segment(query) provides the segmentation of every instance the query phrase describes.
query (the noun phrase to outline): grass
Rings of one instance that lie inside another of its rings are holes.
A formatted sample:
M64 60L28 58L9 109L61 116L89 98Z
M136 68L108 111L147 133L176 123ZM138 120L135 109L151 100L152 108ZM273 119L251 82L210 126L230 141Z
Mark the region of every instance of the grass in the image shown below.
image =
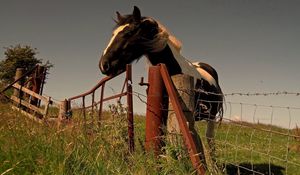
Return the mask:
M114 114L106 113L106 118L112 118L108 116L115 115L113 120L106 120L102 122L100 127L89 122L85 123L80 118L79 114L75 114L72 124L60 127L37 124L18 113L11 110L7 104L0 104L0 175L9 174L151 174L194 174L188 155L183 155L181 159L175 159L168 155L163 155L157 160L152 153L145 153L143 149L145 121L143 116L135 116L135 133L136 151L132 154L128 153L127 138L127 123L125 119L124 112L120 111ZM251 169L251 163L256 171L268 172L270 161L274 174L299 174L299 167L270 157L269 155L285 160L287 154L289 162L300 163L300 153L293 147L299 145L299 140L290 137L289 144L287 147L287 137L273 134L270 141L270 133L261 130L258 128L272 128L273 131L289 132L281 128L262 125L255 125L257 129L253 129L254 125L244 123L242 124L223 123L218 127L216 140L217 146L217 162L220 167L229 174L236 174L237 171L243 172L243 169L238 170L236 165L247 167ZM200 122L197 126L202 137L205 129L205 122ZM163 148L168 152L173 148L167 146Z
M300 174L299 167L300 169L300 153L299 149L300 142L299 140L300 136L297 129L293 130L288 130L274 126L259 124L252 124L243 122L229 123L224 122L216 129L216 145L217 161L219 166L223 167L223 171L229 174L235 174L239 171L245 174L252 174L251 170L264 174ZM203 134L205 129L205 125L203 122L198 124L199 132ZM290 136L292 135L297 136L297 137Z
M174 174L189 174L193 172L188 159L183 159L179 161L166 157L156 160L153 154L149 153L144 153L143 147L136 138L136 151L132 154L128 153L127 139L127 124L124 116L102 122L101 127L93 126L89 122L85 126L80 118L75 118L73 123L59 128L56 125L52 126L40 125L28 119L20 114L9 109L8 105L0 104L0 174L79 174ZM142 117L136 117L136 135L143 134L144 123Z

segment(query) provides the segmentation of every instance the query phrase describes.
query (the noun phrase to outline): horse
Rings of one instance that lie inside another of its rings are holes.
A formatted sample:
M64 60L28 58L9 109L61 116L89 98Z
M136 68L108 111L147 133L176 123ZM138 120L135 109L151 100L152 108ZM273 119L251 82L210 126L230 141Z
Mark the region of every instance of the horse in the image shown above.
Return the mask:
M217 71L213 67L206 63L200 62L193 63L189 61L180 54L181 46L181 42L175 37L159 22L151 17L146 17L142 16L139 8L135 6L132 14L122 15L117 11L116 27L114 28L112 36L107 46L102 53L99 63L99 67L102 73L106 75L116 75L126 70L126 64L131 64L134 60L138 61L144 55L153 66L161 63L165 64L171 77L178 74L186 74L194 77L195 83L195 106L194 117L195 121L203 120L207 120L209 130L213 130L216 117L222 119L223 113L223 103L224 97L221 88L219 84ZM213 138L213 132L207 130L206 136L209 139Z

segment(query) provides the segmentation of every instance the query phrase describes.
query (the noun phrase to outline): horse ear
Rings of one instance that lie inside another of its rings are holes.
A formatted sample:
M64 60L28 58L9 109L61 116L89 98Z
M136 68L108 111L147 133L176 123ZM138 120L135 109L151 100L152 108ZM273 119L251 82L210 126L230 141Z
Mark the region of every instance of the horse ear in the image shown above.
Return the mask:
M117 13L117 19L119 22L123 20L124 18L117 10L116 15Z
M133 15L134 18L136 22L139 22L141 19L141 14L140 9L136 6L134 6Z

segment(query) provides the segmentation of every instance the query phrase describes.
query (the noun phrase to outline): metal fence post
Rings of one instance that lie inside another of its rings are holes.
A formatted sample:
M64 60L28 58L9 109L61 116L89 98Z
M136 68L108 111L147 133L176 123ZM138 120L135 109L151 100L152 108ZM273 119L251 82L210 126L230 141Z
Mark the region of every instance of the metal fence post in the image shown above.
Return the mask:
M127 94L127 105L128 109L127 114L128 123L128 127L129 145L129 151L132 152L134 151L134 126L133 109L133 105L132 88L132 84L131 86L132 80L132 72L131 65L127 64L126 67L126 76Z
M146 121L146 130L145 147L146 151L151 151L152 149L157 156L161 150L162 142L161 137L163 133L162 131L163 121L163 98L164 86L162 78L160 72L160 67L158 66L151 66L150 68L149 66L148 81L149 85L148 90L147 100Z

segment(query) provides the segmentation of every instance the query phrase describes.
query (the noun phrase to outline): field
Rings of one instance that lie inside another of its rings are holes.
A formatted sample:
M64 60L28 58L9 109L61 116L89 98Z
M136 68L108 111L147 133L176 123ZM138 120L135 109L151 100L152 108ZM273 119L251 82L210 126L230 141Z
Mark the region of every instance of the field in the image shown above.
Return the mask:
M219 167L223 166L223 169L229 174L236 174L237 170L241 174L274 174L278 175L285 174L300 174L299 168L300 156L300 149L299 130L289 131L289 130L273 126L260 124L253 124L242 122L238 122L223 123L217 128L216 137L217 160ZM293 135L298 135L297 139L288 135L288 134ZM202 132L203 133L204 126L202 126Z
M11 110L9 106L5 104L0 104L0 175L9 174L191 174L195 173L187 155L182 155L180 159L176 159L169 155L161 155L157 161L151 153L145 153L143 148L144 136L144 118L141 116L135 116L136 150L133 154L128 153L127 140L127 129L125 117L121 114L118 116L114 116L114 120L106 120L99 127L90 121L86 122L76 116L70 125L57 127L57 125L50 124L46 125L40 125ZM217 130L217 163L220 168L228 174L237 174L237 170L243 174L249 174L242 169L238 169L236 165L251 168L251 162L254 166L254 169L262 173L268 173L269 169L269 161L273 174L300 174L298 166L280 161L269 156L272 155L283 159L298 163L300 162L300 154L297 146L300 142L295 139L289 138L289 144L287 149L287 141L288 137L273 135L270 142L270 133L264 132L258 129L254 130L250 126L229 123L222 123ZM197 127L202 136L205 127L204 123L200 123ZM167 146L163 148L167 152L176 148L172 148ZM267 126L257 124L257 128L262 128ZM273 130L283 130L283 129L273 127ZM109 113L105 114L111 118Z

